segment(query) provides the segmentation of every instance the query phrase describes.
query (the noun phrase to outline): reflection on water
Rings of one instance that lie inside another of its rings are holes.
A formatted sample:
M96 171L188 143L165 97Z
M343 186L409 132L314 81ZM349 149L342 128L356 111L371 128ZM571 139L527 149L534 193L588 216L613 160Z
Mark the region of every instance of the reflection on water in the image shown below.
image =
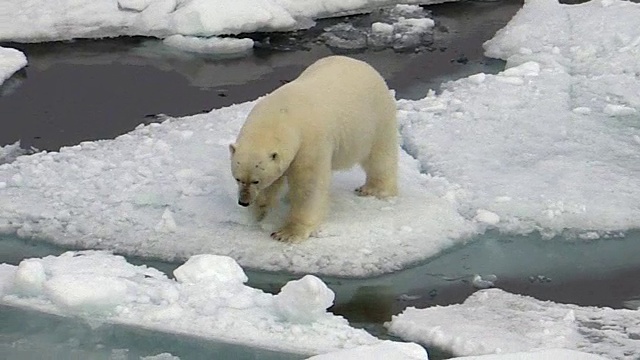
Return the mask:
M636 256L640 251L640 231L631 231L623 238L591 240L544 239L536 234L525 236L512 236L495 233L488 233L478 237L468 244L455 247L414 267L397 272L372 278L354 279L321 276L336 294L336 301L332 311L358 323L383 323L409 305L421 307L459 303L476 290L472 282L474 275L493 275L497 277L496 286L510 292L534 296L541 299L587 306L604 306L623 309L626 301L636 298L640 293L640 284L636 280L640 272ZM0 241L0 263L18 264L23 258L60 254L65 250L43 242L25 241L12 236L1 236ZM248 285L276 294L286 282L302 277L296 274L262 272L245 269L249 278ZM143 264L159 269L171 277L173 270L181 264L141 258L129 257L128 261L134 264Z

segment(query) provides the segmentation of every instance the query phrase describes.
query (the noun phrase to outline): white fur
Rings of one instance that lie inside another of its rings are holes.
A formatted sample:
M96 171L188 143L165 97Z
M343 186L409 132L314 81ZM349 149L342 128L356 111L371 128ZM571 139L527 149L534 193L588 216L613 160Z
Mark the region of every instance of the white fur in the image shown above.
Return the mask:
M244 206L252 203L257 220L261 220L276 201L278 192L285 178L288 182L291 207L286 222L282 228L271 235L276 239L291 242L304 240L317 228L327 211L332 170L349 168L360 163L367 175L366 183L355 191L360 195L371 195L381 198L397 195L397 167L398 155L396 109L395 101L381 76L369 64L343 56L331 56L320 60L311 65L295 80L279 88L259 101L249 115L234 145L230 146L232 172L239 184L239 203Z

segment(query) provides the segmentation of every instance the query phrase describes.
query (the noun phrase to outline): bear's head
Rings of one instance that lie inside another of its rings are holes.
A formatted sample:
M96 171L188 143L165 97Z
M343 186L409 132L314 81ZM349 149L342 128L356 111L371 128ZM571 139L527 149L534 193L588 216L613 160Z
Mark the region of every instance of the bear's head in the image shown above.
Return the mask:
M236 144L230 144L229 148L231 156L231 168L232 174L236 181L238 186L238 204L245 207L253 203L259 193L281 177L291 161L286 161L285 156L275 149L267 150L250 149L250 146L244 146Z

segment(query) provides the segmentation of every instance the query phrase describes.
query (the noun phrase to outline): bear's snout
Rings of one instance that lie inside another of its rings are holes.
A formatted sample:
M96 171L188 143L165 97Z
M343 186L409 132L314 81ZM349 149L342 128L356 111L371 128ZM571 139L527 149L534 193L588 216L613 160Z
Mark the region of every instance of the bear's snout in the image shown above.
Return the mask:
M242 200L238 200L238 203L240 206L247 207L251 204L248 202L246 202Z

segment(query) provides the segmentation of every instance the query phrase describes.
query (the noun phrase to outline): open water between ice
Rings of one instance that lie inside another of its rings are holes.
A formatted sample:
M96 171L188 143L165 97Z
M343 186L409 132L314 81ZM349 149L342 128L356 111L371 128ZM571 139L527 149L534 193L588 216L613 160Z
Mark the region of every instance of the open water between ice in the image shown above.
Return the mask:
M145 38L46 44L15 45L29 55L29 68L20 72L0 88L0 108L4 119L21 119L9 122L0 135L0 146L22 140L22 146L51 150L89 140L112 138L131 130L141 122L156 121L150 115L163 112L177 117L253 99L270 91L293 77L314 60L332 52L328 47L311 43L293 52L258 50L250 57L239 59L214 59L198 56L163 53ZM332 311L347 318L352 325L363 327L380 337L387 337L383 323L408 306L422 307L460 303L480 287L491 284L510 292L558 302L619 308L632 307L640 298L639 268L636 254L640 253L640 232L631 232L624 237L594 240L548 241L534 234L526 237L488 233L410 269L370 279L322 278L337 295ZM0 352L7 359L136 359L168 352L183 359L217 358L250 359L300 359L300 355L271 352L267 350L219 343L118 325L90 324L74 318L63 318L15 308L0 307ZM476 72L498 72L504 64L483 57L481 45L509 20L520 4L517 0L493 3L479 2L429 7L441 26L435 31L432 51L411 54L386 51L353 54L379 68L399 97L417 99L444 81L469 75ZM30 241L3 235L0 239L0 263L18 264L24 258L61 254L66 250L38 241ZM286 282L300 276L247 271L250 286L275 294ZM157 268L170 275L179 264L130 257L131 262ZM429 348L431 360L449 356Z
M382 325L408 306L423 307L460 303L479 288L490 284L477 279L493 282L494 286L509 292L533 296L539 299L581 305L617 308L632 307L640 297L640 285L636 280L640 274L636 254L640 252L640 232L632 232L624 237L594 240L549 240L533 235L525 237L488 233L414 267L395 273L367 279L322 278L336 294L335 305L329 310L348 319L353 326L361 327L382 338L390 338ZM29 355L49 346L56 358L69 358L132 359L168 352L183 359L212 358L210 354L216 354L216 358L227 358L225 354L238 359L298 359L301 355L276 353L261 349L225 344L116 325L91 324L75 319L61 318L32 311L2 307L0 311L0 351L12 355L11 359L31 359ZM66 250L40 242L28 241L3 235L0 239L0 263L18 264L23 258L60 254ZM248 285L272 293L277 293L286 282L300 277L299 275L258 272L247 270ZM129 262L154 267L172 277L172 271L181 264L128 257ZM429 348L431 359L445 358L449 355Z

